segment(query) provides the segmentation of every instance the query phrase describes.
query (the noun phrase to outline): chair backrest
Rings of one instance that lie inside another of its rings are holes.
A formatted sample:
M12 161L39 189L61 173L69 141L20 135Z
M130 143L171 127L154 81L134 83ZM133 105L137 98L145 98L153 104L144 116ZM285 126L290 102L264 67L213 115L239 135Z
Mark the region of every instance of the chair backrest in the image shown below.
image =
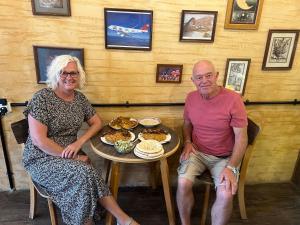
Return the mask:
M247 129L248 139L248 145L253 145L254 142L256 137L258 134L260 130L260 127L254 122L250 119L248 117L248 125Z
M22 144L26 143L29 134L28 130L29 128L27 119L22 119L22 120L15 122L11 124L11 128L15 137L16 140L18 144Z
M255 142L260 130L260 127L254 122L250 119L248 117L248 125L247 129L248 139L248 145L245 153L241 163L240 174L240 180L243 180L244 183L245 179L248 167L249 161L251 157L252 152Z

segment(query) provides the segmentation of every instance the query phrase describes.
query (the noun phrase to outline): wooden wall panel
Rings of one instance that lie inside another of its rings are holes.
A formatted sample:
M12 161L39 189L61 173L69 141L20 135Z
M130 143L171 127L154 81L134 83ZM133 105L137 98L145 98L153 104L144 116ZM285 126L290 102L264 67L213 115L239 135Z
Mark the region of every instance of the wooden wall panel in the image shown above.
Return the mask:
M72 17L32 16L31 0L22 1L0 1L0 78L0 98L6 98L12 102L23 102L31 98L32 94L45 86L36 83L35 69L32 45L85 48L85 69L87 73L87 84L83 91L93 103L123 103L127 101L131 103L160 102L183 102L187 93L194 89L190 79L193 64L200 59L212 59L220 73L219 84L223 84L224 72L227 58L251 58L251 62L244 100L257 101L284 101L299 98L300 90L300 47L299 40L292 70L286 71L262 71L261 66L264 53L266 40L269 29L296 29L300 27L300 3L296 0L289 0L283 1L277 0L264 2L259 30L234 30L224 29L224 24L227 1L222 0L208 1L172 1L168 0L158 1L121 1L71 0ZM247 107L248 113L254 118L262 122L263 130L250 163L248 182L255 183L288 181L291 176L299 147L300 122L299 118L299 106L283 106L255 106ZM152 51L106 50L104 46L104 7L116 8L149 9L154 11L153 38ZM179 42L181 10L207 10L218 11L218 18L214 43L193 43ZM164 122L180 131L180 127L182 123L182 107L177 107L143 108L102 108L96 109L106 122L119 114L140 117L147 115L155 115L161 118ZM22 117L21 108L13 108L13 113L9 114L3 119L10 157L13 164L14 174L18 188L26 187L25 173L20 163L21 155L21 150L14 140L10 128L10 123ZM182 83L178 84L155 83L156 63L183 64L183 72ZM0 190L8 188L2 153L0 150ZM175 170L178 156L174 156L171 161L173 183L176 178ZM146 184L146 181L140 180L132 185ZM133 179L129 179L128 185L132 184ZM136 170L131 168L130 173Z

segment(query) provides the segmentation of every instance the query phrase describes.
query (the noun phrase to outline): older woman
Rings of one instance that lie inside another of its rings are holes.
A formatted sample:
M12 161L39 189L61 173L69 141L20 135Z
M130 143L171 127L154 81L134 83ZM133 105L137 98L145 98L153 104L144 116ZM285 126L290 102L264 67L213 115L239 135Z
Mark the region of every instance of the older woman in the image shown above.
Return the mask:
M85 80L85 74L79 61L77 58L69 55L62 55L56 57L48 68L47 77L48 88L43 89L34 94L24 113L28 118L30 135L26 143L23 158L23 163L25 168L30 174L33 180L42 186L49 194L52 198L53 202L60 208L63 220L66 224L75 225L86 225L93 224L93 219L97 214L100 204L117 218L119 224L124 225L132 224L133 225L138 224L120 209L100 175L88 162L88 156L79 153L84 143L100 130L102 124L100 119L85 96L75 89L83 87ZM89 127L83 135L77 138L77 134L84 120L88 123Z

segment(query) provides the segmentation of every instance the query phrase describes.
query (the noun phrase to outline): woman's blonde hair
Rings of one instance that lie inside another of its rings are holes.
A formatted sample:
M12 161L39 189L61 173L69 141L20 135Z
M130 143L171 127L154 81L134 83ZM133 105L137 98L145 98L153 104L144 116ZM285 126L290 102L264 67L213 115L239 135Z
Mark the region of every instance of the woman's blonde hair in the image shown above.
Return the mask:
M47 86L54 90L58 87L58 82L60 78L60 74L62 73L64 68L66 67L68 63L73 62L75 62L77 66L77 69L79 73L79 89L83 88L83 87L85 83L85 73L82 67L80 62L77 57L69 55L60 55L55 57L47 69L47 81L46 79Z

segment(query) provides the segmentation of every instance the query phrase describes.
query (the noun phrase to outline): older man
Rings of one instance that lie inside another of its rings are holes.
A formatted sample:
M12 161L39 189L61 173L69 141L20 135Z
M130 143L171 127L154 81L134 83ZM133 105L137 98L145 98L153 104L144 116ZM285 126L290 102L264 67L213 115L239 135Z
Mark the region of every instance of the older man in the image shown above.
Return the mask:
M190 218L192 209L194 202L192 187L196 176L209 169L213 177L216 189L216 198L211 213L213 225L226 225L231 215L233 195L236 194L239 171L238 169L246 149L247 143L247 117L244 105L240 96L236 93L217 85L218 73L212 63L206 60L202 60L195 64L193 70L192 80L198 90L189 93L186 99L184 111L184 148L180 160L180 165L178 169L178 178L177 203L182 225L190 225Z

